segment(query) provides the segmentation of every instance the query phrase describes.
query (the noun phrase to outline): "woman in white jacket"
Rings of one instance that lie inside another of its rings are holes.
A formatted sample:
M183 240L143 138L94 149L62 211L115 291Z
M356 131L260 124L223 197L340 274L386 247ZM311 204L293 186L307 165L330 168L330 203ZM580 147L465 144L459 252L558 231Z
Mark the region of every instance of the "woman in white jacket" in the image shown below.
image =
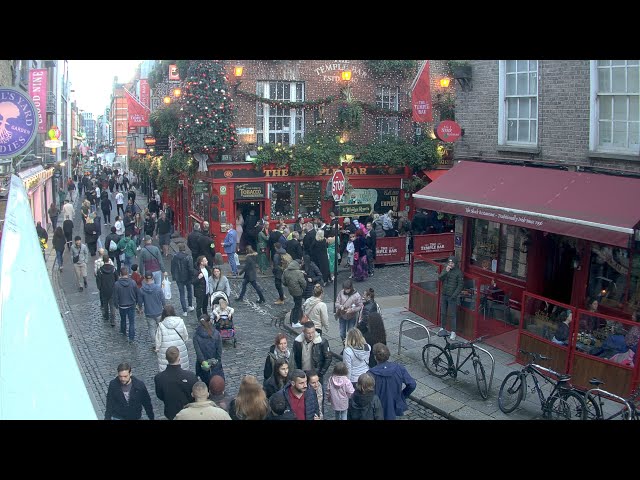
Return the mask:
M169 347L174 346L178 348L180 353L180 360L181 368L185 370L189 370L189 361L186 343L188 340L188 332L182 317L176 315L175 308L171 305L166 305L163 310L160 322L156 331L155 343L155 347L157 354L159 369L161 372L165 370L168 364L166 357L166 351Z
M323 291L322 285L316 284L313 291L313 296L308 298L303 304L302 308L303 312L314 324L316 331L322 335L323 331L327 333L329 328L328 319L328 313L326 304L322 301Z
M371 348L367 343L359 329L355 328L351 328L347 333L346 344L343 354L343 360L347 367L349 372L349 380L355 385L361 375L369 370L369 359L371 352Z

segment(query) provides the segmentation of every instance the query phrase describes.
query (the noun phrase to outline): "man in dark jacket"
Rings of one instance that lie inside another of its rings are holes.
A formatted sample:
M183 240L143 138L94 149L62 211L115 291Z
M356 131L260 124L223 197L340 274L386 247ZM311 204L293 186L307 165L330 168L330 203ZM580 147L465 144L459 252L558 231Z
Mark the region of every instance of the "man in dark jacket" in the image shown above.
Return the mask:
M276 252L273 258L273 266L272 271L274 275L274 283L280 297L273 303L279 305L283 305L285 299L283 290L282 285L282 279L284 270L282 267L282 255L286 254L285 250L278 242Z
M172 346L166 350L166 357L168 364L165 370L155 375L154 379L156 394L159 399L164 402L164 414L167 419L173 420L177 413L184 408L187 404L191 402L191 393L193 385L198 381L198 377L192 372L181 368L180 359L180 353L178 347Z
M201 235L201 228L199 223L195 223L193 227L193 231L188 235L187 240L187 245L191 253L193 261L193 265L195 266L197 258L201 255L199 244L199 238Z
M275 393L272 397L278 395L283 396L286 403L286 408L293 412L297 420L320 420L318 401L316 393L314 389L308 388L306 375L303 370L295 369L291 374L291 381L283 389Z
M282 285L288 287L289 292L294 300L294 307L290 315L290 321L293 327L298 328L302 326L299 322L302 316L302 300L307 282L304 271L301 270L298 261L292 260L284 271L282 278Z
M194 310L192 298L192 286L190 281L195 274L191 258L185 253L186 249L186 245L183 242L178 245L178 253L172 258L171 267L171 274L178 287L181 305L183 310L183 316L187 316L189 311L193 311ZM185 288L187 293L188 307L185 297Z
M110 234L106 236L105 241L105 249L108 253L108 255L114 265L117 264L118 271L121 266L120 253L122 253L117 247L118 243L122 237L121 235L117 235L115 226L112 226L110 230ZM115 245L110 244L113 241ZM115 250L111 248L115 246Z
M416 388L416 382L403 365L388 361L390 356L390 352L387 346L379 342L373 346L373 353L378 364L368 371L375 377L375 392L383 406L384 420L395 420L397 416L401 416L407 410L406 399ZM403 384L406 386L402 389Z
M293 232L292 239L287 241L286 248L286 252L295 260L301 260L303 255L303 250L299 240L299 232Z
M120 270L120 277L116 283L114 289L114 303L118 306L121 320L120 331L121 335L126 335L126 328L127 316L129 319L129 343L133 343L135 336L135 308L138 302L139 291L136 282L129 278L129 271L128 267L124 266Z
M208 265L212 267L215 263L215 246L213 238L211 237L209 233L201 233L198 239L198 244L200 255L204 255L208 261Z
M46 230L41 226L41 222L37 222L36 225L36 229L38 237L44 239L45 242L49 241L48 240L48 234Z
M305 235L303 239L303 251L305 255L310 255L315 241L316 232L310 222L305 223Z
M413 218L411 226L412 231L416 235L420 235L428 233L427 230L427 217L422 209L418 209Z
M74 225L72 220L71 220L69 216L66 216L64 221L63 224L63 230L66 240L67 247L70 252L72 242L72 238Z
M118 279L118 275L113 264L108 262L109 257L105 254L103 257L104 264L99 268L96 278L97 287L99 291L102 308L103 319L105 322L108 318L112 327L115 327L115 315L116 305L114 301L114 289L115 283Z
M371 222L368 222L366 226L368 232L365 238L366 252L367 253L368 271L369 277L374 275L375 266L374 262L376 257L377 236Z
M111 200L108 197L108 195L106 191L101 192L106 195L103 197L100 202L101 208L103 215L104 220L105 218L105 225L109 225L111 221L110 214L111 214L112 206Z
M264 303L265 301L264 295L257 282L257 275L256 268L257 270L256 262L257 256L254 252L253 254L247 254L246 258L246 262L243 268L240 270L239 275L245 274L244 276L240 294L236 301L242 301L246 292L246 288L248 284L252 285L259 297L258 303ZM250 247L246 250L250 251Z
M323 377L330 365L332 357L328 341L324 338L316 331L313 321L307 321L303 326L303 332L295 338L293 346L293 352L296 369L308 370L315 369L319 375L321 383L323 382Z
M463 287L463 276L462 271L456 266L456 257L449 257L445 268L439 276L439 279L442 283L441 310L441 327L446 328L447 324L446 320L450 313L452 313L450 340L455 340L456 336L457 316L457 307L459 303L459 297Z
M142 408L143 406L150 421L155 419L150 397L144 382L131 375L131 366L125 362L118 366L118 376L110 382L107 395L105 413L105 420L140 420L142 416Z

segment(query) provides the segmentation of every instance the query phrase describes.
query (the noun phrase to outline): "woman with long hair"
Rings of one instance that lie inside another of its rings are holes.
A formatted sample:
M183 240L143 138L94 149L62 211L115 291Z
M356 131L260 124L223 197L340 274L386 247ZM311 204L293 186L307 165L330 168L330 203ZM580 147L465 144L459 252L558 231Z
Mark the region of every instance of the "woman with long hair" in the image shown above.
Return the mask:
M294 357L291 350L288 347L288 341L286 335L280 331L276 336L273 344L270 349L266 359L263 374L264 379L263 384L273 375L275 364L276 361L281 358L285 360L289 365L289 369L291 372L294 368Z
M264 388L267 399L269 398L275 393L283 388L286 384L289 378L289 365L285 358L278 358L275 362L272 376L264 382Z
M373 312L368 316L368 331L364 335L366 342L370 345L374 345L377 343L381 343L386 345L386 332L382 318L379 313ZM372 368L377 365L377 362L374 355L370 355L369 360L369 367Z
M366 254L366 243L364 234L362 230L358 228L356 231L356 237L354 243L354 263L352 273L354 280L359 281L363 281L368 278L368 260Z
M371 347L366 341L361 332L356 328L352 328L347 332L346 343L343 353L343 360L347 367L349 379L355 388L358 378L370 369L368 364L371 353Z
M323 279L322 274L318 266L312 261L310 256L305 254L303 257L303 270L305 273L306 285L305 289L303 293L303 300L310 298L313 294L314 286L318 283L322 283Z
M166 351L169 347L174 346L178 348L180 353L180 360L181 368L185 370L189 370L189 361L186 343L188 339L188 331L181 316L176 315L175 308L171 305L165 305L162 312L161 319L156 330L155 343L155 347L157 354L159 370L164 371L168 364L166 357Z
M229 414L233 420L264 420L269 412L269 404L264 390L254 375L246 375L241 381L237 395L231 402L229 408Z
M55 229L52 241L53 241L53 245L56 252L56 261L59 267L59 271L63 271L63 255L66 243L66 238L62 228L58 226Z
M375 293L373 288L369 288L364 291L363 296L363 306L356 326L364 335L368 329L368 318L371 313L380 313L380 309L378 305L375 301Z
M196 353L196 373L200 379L208 385L212 376L218 375L224 378L224 374L221 361L223 348L220 333L214 327L209 315L204 313L199 319L199 325L195 332L193 342Z

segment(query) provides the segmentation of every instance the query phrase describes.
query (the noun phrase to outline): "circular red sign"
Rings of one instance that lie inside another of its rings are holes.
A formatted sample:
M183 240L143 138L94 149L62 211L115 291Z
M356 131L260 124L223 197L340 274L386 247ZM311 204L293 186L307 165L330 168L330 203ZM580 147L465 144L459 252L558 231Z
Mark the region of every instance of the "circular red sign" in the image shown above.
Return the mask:
M336 170L333 175L332 180L332 194L335 200L338 201L344 195L345 191L345 180L344 173L340 170Z
M446 120L439 123L436 129L436 135L441 141L452 143L459 139L461 135L461 129L460 125L453 121L449 120Z

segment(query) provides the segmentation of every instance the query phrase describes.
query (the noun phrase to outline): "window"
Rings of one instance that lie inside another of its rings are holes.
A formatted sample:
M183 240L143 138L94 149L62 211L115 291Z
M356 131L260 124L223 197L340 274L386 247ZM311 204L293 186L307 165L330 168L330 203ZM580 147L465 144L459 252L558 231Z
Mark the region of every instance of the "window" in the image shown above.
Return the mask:
M271 199L272 203L271 208L271 220L286 219L294 219L294 198L295 200L294 184L290 182L278 182L271 185L272 190Z
M380 108L387 109L393 111L399 111L399 103L400 87L378 86L376 92L376 106ZM376 118L376 132L379 139L388 134L398 138L399 132L399 124L397 116L382 116Z
M277 105L271 106L265 103L257 102L256 107L256 129L258 146L267 143L279 143L287 145L293 145L302 141L304 134L304 110ZM257 95L265 99L299 102L305 101L304 82L261 81L257 83Z
M591 62L591 98L592 106L590 147L592 151L635 154L640 153L640 60L599 60Z
M529 229L474 218L472 232L472 253L470 261L471 265L475 265L485 270L496 272L518 279L525 280L527 271L527 254L529 243Z
M636 309L640 301L640 254L627 249L597 244L592 244L588 288L588 294L589 298L598 300L601 305L616 309L627 310L627 304Z
M536 146L538 142L538 60L507 60L499 62L499 91L500 95L499 112L499 127L498 144L503 145L509 144L513 145Z
M321 182L298 182L298 214L306 218L319 216L321 212L321 207L322 195Z

